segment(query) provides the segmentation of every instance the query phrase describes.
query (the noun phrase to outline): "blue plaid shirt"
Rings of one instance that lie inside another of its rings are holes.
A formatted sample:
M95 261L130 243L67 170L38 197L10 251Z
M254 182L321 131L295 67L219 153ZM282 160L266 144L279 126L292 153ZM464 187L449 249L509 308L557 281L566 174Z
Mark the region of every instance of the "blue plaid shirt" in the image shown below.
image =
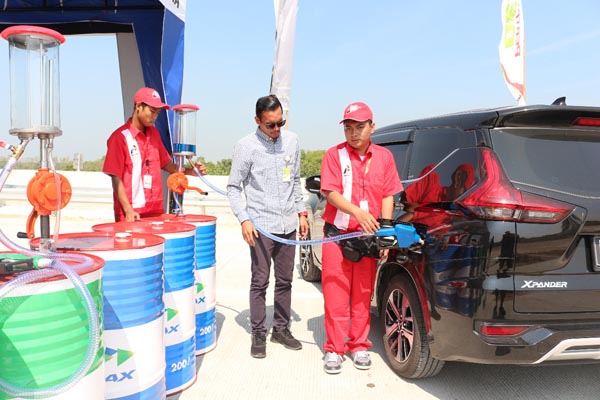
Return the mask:
M297 135L291 131L282 130L276 141L257 128L256 132L241 139L235 144L231 170L227 186L227 192L230 204L233 212L241 223L249 219L248 212L258 226L269 233L278 234L286 234L296 230L298 223L298 213L306 210L302 197L300 174L300 153Z

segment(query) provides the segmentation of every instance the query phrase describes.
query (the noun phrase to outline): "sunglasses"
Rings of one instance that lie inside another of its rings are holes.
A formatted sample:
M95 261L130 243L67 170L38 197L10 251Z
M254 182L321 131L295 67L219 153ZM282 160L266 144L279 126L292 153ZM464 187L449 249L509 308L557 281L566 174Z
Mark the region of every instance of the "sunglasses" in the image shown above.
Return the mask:
M265 123L264 126L268 129L274 129L276 126L280 128L284 126L286 124L286 120L281 120L281 121L273 123Z

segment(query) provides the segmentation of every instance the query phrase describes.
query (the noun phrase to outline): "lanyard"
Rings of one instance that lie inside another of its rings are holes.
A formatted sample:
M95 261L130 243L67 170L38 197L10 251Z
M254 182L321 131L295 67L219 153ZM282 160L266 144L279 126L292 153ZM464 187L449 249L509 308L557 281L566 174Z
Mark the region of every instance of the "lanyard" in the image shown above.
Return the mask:
M372 156L370 157L369 157L366 163L365 170L364 168L364 173L362 177L362 199L365 200L366 200L365 192L366 190L366 179L370 168L370 164L372 160Z

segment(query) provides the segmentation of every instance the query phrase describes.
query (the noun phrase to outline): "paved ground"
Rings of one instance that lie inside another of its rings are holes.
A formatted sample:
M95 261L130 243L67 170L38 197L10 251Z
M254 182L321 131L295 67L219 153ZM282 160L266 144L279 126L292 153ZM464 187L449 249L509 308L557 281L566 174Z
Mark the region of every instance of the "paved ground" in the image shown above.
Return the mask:
M235 223L217 223L217 317L218 331L217 348L197 359L198 367L197 382L190 388L172 399L260 399L271 398L294 399L373 399L377 398L430 399L596 399L600 398L600 366L581 366L534 368L510 366L487 366L459 363L448 363L437 377L419 381L404 380L396 376L388 367L383 357L384 353L379 341L380 331L374 318L370 338L376 344L372 350L373 368L367 372L354 369L350 360L346 360L341 374L332 376L322 370L322 345L325 339L323 324L323 302L320 285L302 281L297 268L294 280L292 307L293 320L291 331L304 344L301 351L291 351L267 340L267 359L254 359L249 355L250 331L248 301L249 271L249 252ZM268 295L268 315L272 316L272 291Z
M325 336L323 328L323 302L319 284L304 282L296 271L293 293L293 322L291 328L294 334L303 344L302 351L290 351L277 344L268 343L266 359L254 359L249 355L250 341L248 314L249 250L242 240L238 225L227 211L216 212L217 219L217 315L218 335L216 349L197 358L197 380L189 389L168 398L172 400L231 399L359 399L383 398L460 400L465 399L600 399L600 365L579 365L556 367L527 367L478 365L449 362L438 376L426 380L410 381L397 377L385 364L379 338L380 334L375 320L370 339L376 344L372 349L373 369L359 372L347 359L341 374L334 376L326 375L322 369L322 346ZM94 223L109 222L110 212L104 205L95 213L66 212L60 227L63 233L88 231ZM0 207L0 226L9 237L14 238L16 232L24 229L26 214L21 207L14 208ZM268 294L269 317L272 316L272 290Z

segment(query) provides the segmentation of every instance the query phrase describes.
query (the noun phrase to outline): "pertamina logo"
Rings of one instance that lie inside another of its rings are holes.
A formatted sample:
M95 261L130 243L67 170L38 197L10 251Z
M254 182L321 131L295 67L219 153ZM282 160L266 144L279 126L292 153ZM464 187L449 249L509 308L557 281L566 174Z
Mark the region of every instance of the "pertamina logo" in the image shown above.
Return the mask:
M347 114L354 112L360 109L360 106L356 104L352 104L348 106L345 112Z

